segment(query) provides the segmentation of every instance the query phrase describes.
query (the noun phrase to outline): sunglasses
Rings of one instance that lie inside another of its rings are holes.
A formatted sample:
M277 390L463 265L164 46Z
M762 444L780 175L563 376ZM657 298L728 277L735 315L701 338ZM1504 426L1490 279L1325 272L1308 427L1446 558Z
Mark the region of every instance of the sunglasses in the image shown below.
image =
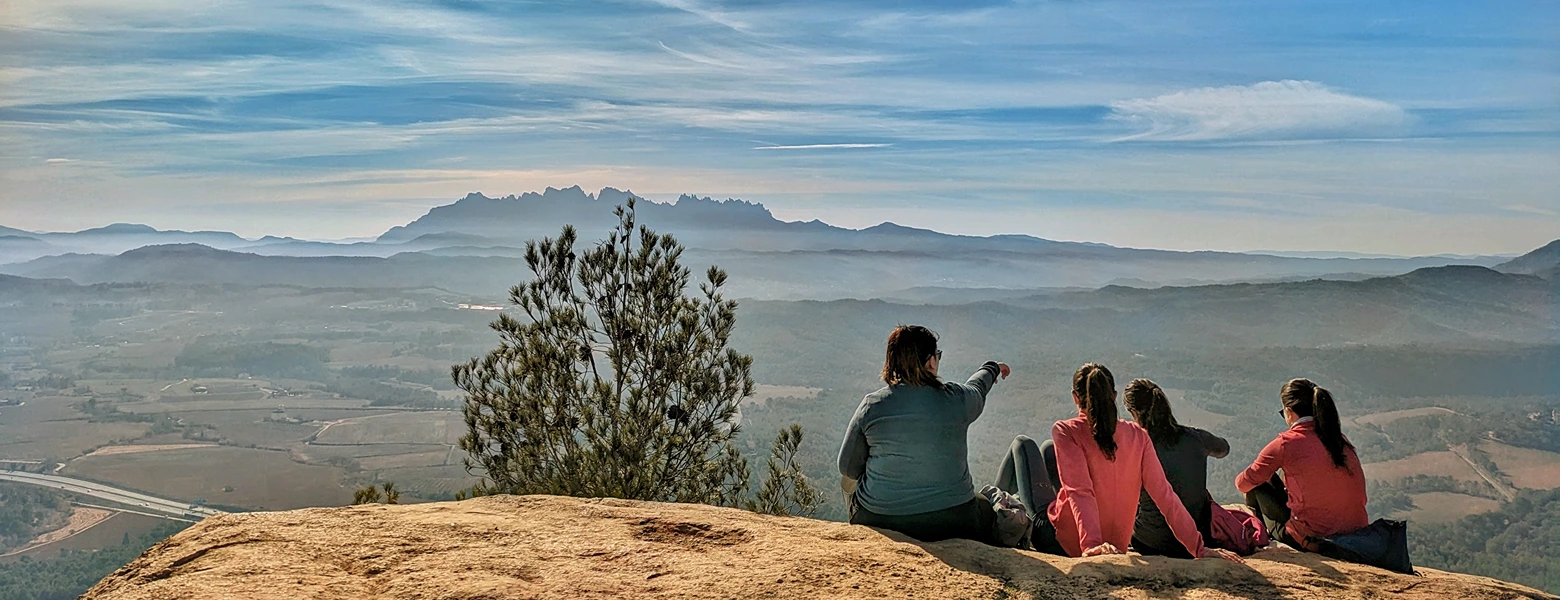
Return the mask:
M935 351L935 352L932 357L935 358L940 362L941 359L943 355L943 351L939 349L939 350Z

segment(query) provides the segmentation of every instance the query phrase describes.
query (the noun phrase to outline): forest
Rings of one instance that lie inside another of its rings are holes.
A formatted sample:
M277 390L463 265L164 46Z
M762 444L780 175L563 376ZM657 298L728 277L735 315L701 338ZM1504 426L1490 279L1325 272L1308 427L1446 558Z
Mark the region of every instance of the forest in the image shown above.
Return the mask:
M0 597L9 600L67 600L75 598L110 573L129 562L153 545L184 529L187 525L179 523L168 523L132 538L127 533L120 544L107 546L96 550L62 550L58 556L45 559L35 559L25 556L14 562L0 564Z

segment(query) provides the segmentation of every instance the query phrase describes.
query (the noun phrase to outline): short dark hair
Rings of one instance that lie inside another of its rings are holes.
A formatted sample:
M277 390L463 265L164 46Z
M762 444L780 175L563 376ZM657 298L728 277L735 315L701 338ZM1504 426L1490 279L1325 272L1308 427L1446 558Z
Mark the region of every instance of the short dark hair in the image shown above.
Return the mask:
M886 345L885 360L881 376L884 382L890 385L900 384L933 386L941 384L941 380L927 369L926 362L936 354L938 338L936 334L928 328L917 325L898 325L889 335Z

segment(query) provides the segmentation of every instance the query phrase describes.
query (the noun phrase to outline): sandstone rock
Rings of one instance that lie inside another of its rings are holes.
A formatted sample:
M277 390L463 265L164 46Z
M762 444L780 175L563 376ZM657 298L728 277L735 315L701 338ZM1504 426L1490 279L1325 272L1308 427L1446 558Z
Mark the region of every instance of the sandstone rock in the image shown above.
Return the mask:
M98 600L225 598L295 600L314 599L735 598L1124 598L1459 599L1556 599L1536 590L1491 579L1424 569L1422 577L1407 576L1281 549L1261 552L1243 566L1218 560L1180 560L1134 555L1073 559L992 547L964 540L926 543L864 527L799 518L782 518L706 506L540 496L496 496L457 502L394 506L377 505L214 516L160 544L97 584L83 598Z

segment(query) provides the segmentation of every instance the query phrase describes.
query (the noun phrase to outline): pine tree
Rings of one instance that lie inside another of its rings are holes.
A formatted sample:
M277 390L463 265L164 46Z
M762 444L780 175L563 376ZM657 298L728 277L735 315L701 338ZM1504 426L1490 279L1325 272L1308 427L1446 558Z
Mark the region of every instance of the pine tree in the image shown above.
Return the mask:
M353 505L370 504L380 503L382 497L379 490L376 486L370 485L356 491L354 495Z
M803 435L801 425L794 424L787 430L782 430L776 438L767 464L768 474L755 498L745 503L747 510L778 515L812 516L822 502L819 492L811 486L796 461Z
M727 274L712 265L694 295L687 292L691 272L679 263L684 248L672 237L636 224L633 199L615 211L620 223L605 241L576 254L577 231L565 225L559 237L527 242L525 260L535 278L510 290L510 299L524 314L522 319L503 314L491 325L500 335L500 345L486 356L452 368L454 381L466 394L463 413L469 431L460 441L467 470L484 478L470 494L503 493L604 497L739 506L747 498L749 466L734 444L739 401L752 394L751 358L727 346L736 320L736 303L721 296Z
M383 501L387 504L398 504L400 495L398 490L393 482L386 481L381 484L381 488L383 491Z

